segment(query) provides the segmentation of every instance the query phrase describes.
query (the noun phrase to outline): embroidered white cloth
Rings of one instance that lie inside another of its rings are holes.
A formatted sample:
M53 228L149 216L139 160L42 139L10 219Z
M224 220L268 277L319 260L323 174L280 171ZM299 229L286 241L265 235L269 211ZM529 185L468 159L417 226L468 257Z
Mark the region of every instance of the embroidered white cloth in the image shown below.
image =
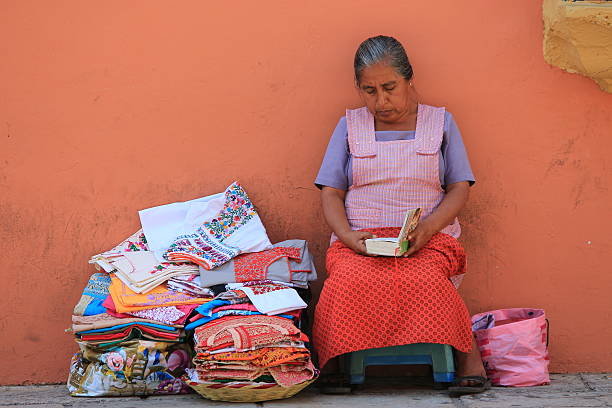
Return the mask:
M271 248L266 231L252 203L244 190L238 183L234 182L222 193L185 203L177 203L146 210L140 212L142 226L153 250L166 261L182 261L196 263L206 269L211 269L224 263L241 253L256 252ZM182 217L182 227L179 229L177 220ZM182 231L170 240L167 238L178 231ZM163 253L158 252L162 247Z
M248 283L231 283L225 286L229 289L239 289L245 293L251 302L257 309L261 313L269 315L275 315L284 313L289 311L306 308L307 304L303 301L295 289L289 287L284 285L274 284L259 284L251 285Z
M162 262L166 260L163 256L169 247L178 236L186 233L185 226L185 222L193 204L197 204L199 206L206 205L207 202L224 197L224 193L220 193L184 202L177 202L150 208L139 211L139 215L144 234L146 235L149 249L154 252L158 260Z

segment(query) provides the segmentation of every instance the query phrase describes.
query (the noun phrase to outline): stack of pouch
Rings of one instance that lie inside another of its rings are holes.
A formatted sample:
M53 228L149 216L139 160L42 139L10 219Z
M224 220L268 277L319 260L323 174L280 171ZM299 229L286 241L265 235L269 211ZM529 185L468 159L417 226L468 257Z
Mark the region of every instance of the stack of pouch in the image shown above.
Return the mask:
M185 344L176 344L139 340L132 340L110 348L93 346L79 341L80 351L72 357L67 385L72 396L122 396L172 394L178 394L187 393L189 389L180 378L190 366L191 349Z

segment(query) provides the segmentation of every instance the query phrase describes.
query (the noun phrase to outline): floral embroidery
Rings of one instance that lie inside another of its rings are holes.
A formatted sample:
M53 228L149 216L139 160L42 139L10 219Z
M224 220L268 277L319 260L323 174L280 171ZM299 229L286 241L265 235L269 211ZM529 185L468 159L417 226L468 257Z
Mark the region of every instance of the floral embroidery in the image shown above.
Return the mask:
M285 290L289 289L287 286L272 284L268 285L261 285L249 286L252 291L254 295L260 295L276 291Z
M121 253L126 252L149 251L148 243L142 229L140 229L122 242L110 250L95 256L92 258L101 257L99 256L106 257L120 255Z
M245 191L238 183L235 182L227 188L225 192L226 202L219 215L210 221L204 223L204 226L213 237L221 242L230 236L230 235L256 215L254 208Z
M126 240L123 244L125 247L124 252L148 251L149 251L146 238L142 230L141 230Z
M239 254L239 249L221 244L220 242L216 242L206 235L200 227L196 234L192 234L180 236L177 239L170 247L164 257L170 260L186 260L191 261L200 265L207 269L223 264Z
M186 263L174 262L173 263L167 262L162 262L161 264L155 265L151 271L149 271L150 275L151 273L152 275L169 268L174 268L180 266L186 265Z
M200 226L195 233L179 236L164 254L164 258L171 261L186 261L193 262L209 270L224 263L237 256L241 251L237 248L223 244L223 241L254 217L256 213L253 206L246 193L238 183L235 182L225 190L225 203L223 208L216 217Z

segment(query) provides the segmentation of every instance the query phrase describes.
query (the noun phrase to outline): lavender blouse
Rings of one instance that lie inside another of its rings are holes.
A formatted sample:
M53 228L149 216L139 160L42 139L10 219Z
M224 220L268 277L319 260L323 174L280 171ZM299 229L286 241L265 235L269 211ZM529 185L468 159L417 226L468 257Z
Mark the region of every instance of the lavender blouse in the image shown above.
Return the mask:
M320 169L314 184L319 188L326 186L346 190L352 185L352 156L349 151L346 119L344 115L339 121L332 135ZM440 177L440 183L443 188L448 184L464 181L468 181L470 185L474 184L475 180L460 132L453 118L452 114L447 111L445 115L445 119L439 169ZM375 131L376 141L381 142L400 140L409 140L415 138L415 131Z

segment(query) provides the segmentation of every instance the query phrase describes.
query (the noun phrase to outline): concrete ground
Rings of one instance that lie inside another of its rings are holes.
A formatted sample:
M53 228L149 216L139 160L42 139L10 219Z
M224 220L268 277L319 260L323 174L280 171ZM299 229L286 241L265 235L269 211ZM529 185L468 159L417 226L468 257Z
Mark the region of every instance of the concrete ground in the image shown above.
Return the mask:
M173 396L114 398L75 398L68 395L65 385L11 386L0 387L0 407L76 407L95 408L170 407L174 408L187 407L272 407L276 408L295 407L323 407L346 408L375 407L381 408L392 407L445 407L454 408L525 407L535 408L556 407L612 407L612 374L592 374L552 375L551 385L547 386L519 388L504 388L496 387L483 394L458 398L449 398L446 391L437 391L427 387L372 384L368 384L348 395L321 395L316 388L312 387L289 399L259 403L233 403L208 401L195 394Z

